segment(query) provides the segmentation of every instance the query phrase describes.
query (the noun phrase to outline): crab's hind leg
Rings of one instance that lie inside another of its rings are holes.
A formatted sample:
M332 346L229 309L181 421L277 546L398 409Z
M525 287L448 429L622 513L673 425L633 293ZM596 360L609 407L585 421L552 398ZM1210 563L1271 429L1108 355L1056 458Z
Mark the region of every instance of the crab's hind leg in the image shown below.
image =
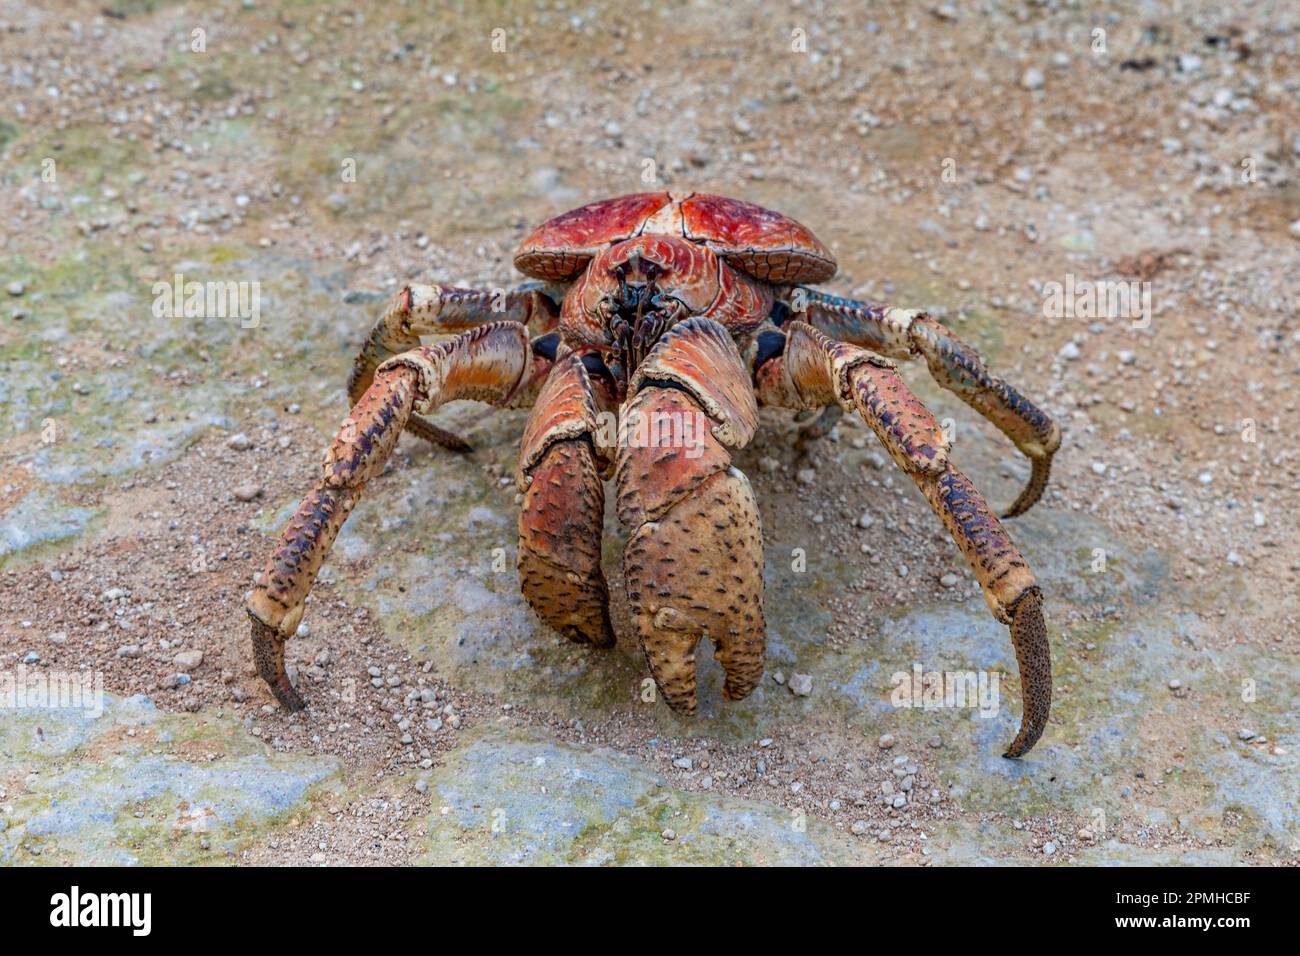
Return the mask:
M456 334L491 322L506 321L524 324L533 336L543 335L554 329L558 320L558 309L540 283L529 283L510 290L476 290L437 284L410 284L390 298L380 319L376 322L355 361L348 383L349 402L356 404L369 386L379 365L395 356L419 347L421 335ZM421 438L454 451L467 452L472 449L464 440L417 413L412 413L407 420L406 429Z
M862 416L896 462L916 483L959 546L978 579L994 618L1008 626L1016 653L1023 693L1023 714L1020 729L1005 755L1016 758L1030 749L1041 736L1049 716L1052 691L1050 657L1040 589L1014 543L973 485L950 460L941 426L902 381L893 362L849 344L834 342L804 322L791 322L783 333L767 332L765 336L785 335L783 344L771 338L755 351L755 379L760 402L787 407L818 407L835 401Z
M551 360L531 346L524 325L503 322L480 326L449 341L403 353L380 366L325 455L321 478L300 504L255 585L248 602L254 657L259 673L282 704L293 711L301 708L304 702L290 682L284 663L284 643L300 624L308 594L340 528L370 479L380 473L414 410L428 411L452 399L473 399L507 407L524 402L550 367Z
M631 530L623 559L628 599L650 671L667 704L680 714L693 715L697 708L695 649L702 636L710 638L725 675L724 696L734 701L746 697L762 678L766 630L762 606L763 560L759 514L748 479L731 464L730 448L744 447L756 431L757 410L749 377L729 332L716 322L698 317L678 324L663 336L632 377L621 417L616 477L618 517Z
M1062 441L1059 428L1049 416L1009 384L988 371L977 351L922 311L873 306L850 299L833 296L797 286L786 294L784 303L808 323L835 340L849 342L898 360L923 356L932 375L942 387L954 393L1002 431L1031 462L1031 473L1028 483L1002 517L1015 517L1025 512L1041 498L1049 479L1052 457Z
M609 595L601 564L605 496L603 478L609 475L613 462L604 443L611 429L602 426L600 415L609 415L615 401L603 381L589 374L579 353L569 353L557 361L536 401L523 437L516 480L524 499L519 518L518 568L523 595L543 621L576 642L608 647L616 643L609 616Z

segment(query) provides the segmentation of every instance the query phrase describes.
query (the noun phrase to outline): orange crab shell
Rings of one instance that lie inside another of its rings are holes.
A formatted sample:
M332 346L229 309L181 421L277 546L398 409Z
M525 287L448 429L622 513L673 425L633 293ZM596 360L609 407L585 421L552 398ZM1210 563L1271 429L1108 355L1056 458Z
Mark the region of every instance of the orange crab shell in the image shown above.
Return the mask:
M718 256L755 279L776 284L824 282L836 273L836 262L827 248L805 226L788 217L752 203L709 194L695 193L682 197L666 192L636 194L593 202L544 222L522 242L514 258L515 267L530 277L552 281L569 281L581 274L595 255L612 244L646 234L676 235L711 248Z

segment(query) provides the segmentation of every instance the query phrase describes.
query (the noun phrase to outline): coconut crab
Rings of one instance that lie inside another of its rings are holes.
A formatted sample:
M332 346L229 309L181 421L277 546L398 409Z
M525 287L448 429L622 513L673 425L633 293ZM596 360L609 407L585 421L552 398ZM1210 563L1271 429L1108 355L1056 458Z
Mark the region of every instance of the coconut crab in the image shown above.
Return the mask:
M381 472L403 429L445 447L466 450L465 444L424 417L444 402L469 398L505 408L531 407L515 474L522 500L517 561L522 592L541 620L576 642L607 648L615 643L600 559L606 480L614 481L618 519L630 529L623 560L630 609L651 675L670 708L686 716L696 713L695 647L707 635L725 674L724 697L738 701L754 690L764 670L763 557L759 516L751 485L730 459L756 435L759 404L807 410L837 406L862 416L895 462L918 486L969 561L995 619L1009 626L1024 691L1021 727L1005 756L1019 757L1039 740L1051 708L1051 670L1041 592L1015 545L973 484L952 463L943 430L899 376L895 361L923 357L935 379L996 425L1032 463L1029 482L1003 517L1019 516L1041 497L1061 434L1051 418L987 368L977 353L924 312L862 303L809 288L834 276L836 263L828 250L804 225L754 204L713 195L657 192L597 201L542 223L519 246L513 264L534 281L507 292L412 284L393 297L356 360L348 388L353 407L324 457L323 473L289 522L247 602L256 666L280 703L293 711L305 705L286 672L283 647L303 619L304 601L341 526L370 479ZM635 439L646 420L660 425L649 441ZM443 335L438 344L421 344L421 335ZM614 433L600 424L613 415L619 426Z

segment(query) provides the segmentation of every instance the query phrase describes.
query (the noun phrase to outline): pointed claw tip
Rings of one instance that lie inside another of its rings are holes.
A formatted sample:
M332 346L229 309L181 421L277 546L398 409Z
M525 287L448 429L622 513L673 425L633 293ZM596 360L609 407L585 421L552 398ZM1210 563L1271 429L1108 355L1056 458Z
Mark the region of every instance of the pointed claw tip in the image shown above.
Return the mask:
M1003 759L1018 760L1029 750L1034 746L1034 742L1025 743L1021 741L1022 733L1009 745L1002 755Z
M1005 519L1017 517L1025 513L1041 499L1049 480L1051 467L1051 454L1045 457L1031 459L1031 474L1028 482L1017 498L1001 516Z
M1050 713L1052 686L1050 654L1041 590L1033 585L1011 607L1011 636L1016 649L1023 694L1023 710L1020 730L1003 756L1012 759L1018 758L1033 748L1044 733Z
M305 708L305 701L293 686L284 667L283 658L283 648L284 638L280 636L277 630L264 622L248 609L251 625L251 635L255 661L259 674L280 704L288 711L295 712Z
M305 709L306 705L305 701L292 685L288 683L287 678L283 686L272 686L271 690L278 701L286 710L292 713Z

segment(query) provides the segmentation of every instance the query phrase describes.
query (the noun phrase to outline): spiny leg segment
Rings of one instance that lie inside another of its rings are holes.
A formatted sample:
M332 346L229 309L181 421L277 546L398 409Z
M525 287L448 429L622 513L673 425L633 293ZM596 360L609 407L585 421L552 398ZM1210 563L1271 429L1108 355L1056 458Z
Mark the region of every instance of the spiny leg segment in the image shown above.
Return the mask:
M874 306L796 286L786 292L783 302L799 317L834 340L847 342L898 360L923 356L933 377L944 388L951 391L1005 433L1031 462L1031 475L1026 487L1002 516L1010 518L1024 513L1040 499L1049 480L1052 457L1062 441L1057 423L1011 385L989 372L976 351L923 311Z
M834 341L804 322L789 322L783 332L763 332L753 353L755 385L760 403L793 408L821 407L835 402L861 415L899 466L915 481L958 545L978 578L991 613L1009 627L1018 662L1023 694L1023 714L1020 730L1005 755L1016 758L1030 749L1041 736L1049 716L1052 691L1050 657L1040 589L1016 547L976 489L948 458L948 447L939 424L901 379L893 362L852 345Z
M303 700L290 682L284 662L284 645L302 620L306 598L338 532L369 481L381 472L404 426L416 411L427 412L452 399L472 399L512 407L530 401L552 361L531 347L525 326L510 321L478 326L450 341L405 352L381 364L324 456L322 477L299 505L247 601L254 655L258 671L281 703L292 711L302 708Z

